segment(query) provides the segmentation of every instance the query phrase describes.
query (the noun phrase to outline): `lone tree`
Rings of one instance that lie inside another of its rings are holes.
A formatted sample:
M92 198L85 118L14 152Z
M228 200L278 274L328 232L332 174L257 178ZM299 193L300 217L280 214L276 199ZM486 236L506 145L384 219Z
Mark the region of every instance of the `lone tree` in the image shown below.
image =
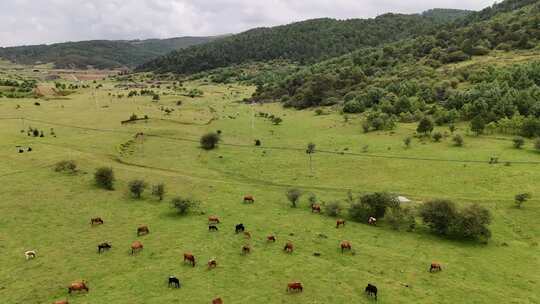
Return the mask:
M287 198L290 202L293 208L296 208L302 194L302 193L299 189L293 188L294 189L289 189L286 193Z
M530 199L532 197L531 194L527 193L523 193L515 195L515 203L518 208L521 208L523 204L524 203Z
M310 169L311 174L313 174L312 158L312 154L314 154L316 150L316 146L315 144L310 142L307 146L306 153L307 153L309 157Z
M457 134L452 138L452 139L454 143L454 145L458 147L462 147L464 143L463 137L461 135Z
M479 135L483 133L486 125L484 120L481 116L477 115L479 116L474 117L471 122L470 125L471 131L472 131L477 135Z
M115 179L113 169L109 167L102 167L97 169L94 175L95 182L98 187L108 190L114 190L114 183Z
M211 132L206 134L201 137L200 142L202 148L206 150L211 150L217 148L217 146L220 140L220 136L216 133Z
M152 195L158 197L159 201L162 201L166 192L165 187L166 186L162 183L160 183L155 185L154 185L152 189Z
M422 133L425 135L426 135L432 132L434 128L434 124L432 120L428 117L424 117L419 123L417 130L418 133Z
M512 141L513 141L513 144L514 148L519 149L521 149L525 143L525 142L524 138L520 137L514 137Z
M198 202L192 199L180 197L176 197L172 199L171 204L171 208L175 209L176 211L179 215L183 215L187 214L190 210L198 206Z
M139 199L141 198L142 194L147 186L146 182L145 181L140 179L136 179L129 182L128 187L131 194L134 198Z
M450 231L453 222L457 216L458 212L456 206L452 201L439 199L437 200L429 201L422 205L419 212L423 222L427 224L434 233L442 235L448 235Z

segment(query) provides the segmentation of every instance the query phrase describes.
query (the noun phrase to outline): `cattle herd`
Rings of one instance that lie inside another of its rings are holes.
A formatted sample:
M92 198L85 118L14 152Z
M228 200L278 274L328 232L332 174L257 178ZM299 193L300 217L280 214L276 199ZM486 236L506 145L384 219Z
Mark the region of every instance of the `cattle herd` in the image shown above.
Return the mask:
M85 291L89 292L88 282L84 280L71 283L68 287L68 293ZM291 282L287 284L286 292L302 292L305 286L300 282ZM208 216L209 231L218 231L217 224L221 223L219 217L215 216ZM369 283L364 290L366 295L376 300L378 291L375 285ZM235 226L235 234L242 233L246 239L251 239L251 233L246 231L244 224L240 223ZM185 252L183 261L193 267L196 267L196 257L191 253ZM131 246L131 256L143 250L144 246L140 241L134 241ZM181 281L175 276L171 275L168 279L168 287L181 288ZM111 244L107 242L103 242L97 246L98 255L112 248ZM345 240L340 243L341 253L346 250L351 251L353 246L350 241ZM149 227L145 225L137 228L137 236L146 235L150 233ZM283 252L290 253L294 252L294 244L288 240L283 248ZM428 272L437 272L442 270L441 264L436 262L432 262ZM101 217L95 217L90 220L91 226L102 225L105 223ZM37 255L36 250L29 250L24 253L26 260L34 259ZM252 247L247 244L241 247L241 254L245 255L251 253ZM214 257L207 262L208 269L212 269L217 267L217 259ZM321 213L321 207L319 203L312 205L312 212ZM336 222L336 228L345 227L345 220L339 218ZM254 203L254 197L249 195L244 197L244 202ZM267 242L276 242L276 236L272 235L267 235ZM223 300L219 298L212 300L212 304L223 304ZM376 225L376 218L370 217L368 223L372 225ZM56 304L68 304L68 300L60 300L53 303Z

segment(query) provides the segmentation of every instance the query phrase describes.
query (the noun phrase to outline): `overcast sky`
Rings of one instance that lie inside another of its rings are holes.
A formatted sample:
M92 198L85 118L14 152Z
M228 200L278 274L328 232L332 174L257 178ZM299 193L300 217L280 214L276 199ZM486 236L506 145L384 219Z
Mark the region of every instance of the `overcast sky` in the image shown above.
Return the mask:
M240 32L254 27L278 25L308 19L321 17L346 18L360 18L373 17L386 12L415 13L431 8L454 8L478 10L493 4L495 0L0 0L0 46L10 46L96 39L128 39L212 35Z

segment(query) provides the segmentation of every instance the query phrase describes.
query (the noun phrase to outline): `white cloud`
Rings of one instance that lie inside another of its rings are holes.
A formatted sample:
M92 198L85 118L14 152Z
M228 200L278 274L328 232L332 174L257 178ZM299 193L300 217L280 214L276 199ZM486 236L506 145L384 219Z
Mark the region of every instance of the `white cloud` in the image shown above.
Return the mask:
M212 0L0 0L0 46L4 46L98 39L120 39L161 38L194 35L213 35L240 32L254 27L278 25L317 17L350 18L366 18L389 12L413 13L436 7L468 9L480 9L492 4L494 0L421 0L413 1L391 0Z

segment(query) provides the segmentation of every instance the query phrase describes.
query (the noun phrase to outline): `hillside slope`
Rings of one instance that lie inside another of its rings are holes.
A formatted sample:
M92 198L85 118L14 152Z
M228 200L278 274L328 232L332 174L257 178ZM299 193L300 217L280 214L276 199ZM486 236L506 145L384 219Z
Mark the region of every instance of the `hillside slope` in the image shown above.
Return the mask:
M346 20L324 19L315 19L276 27L255 29L207 44L173 52L143 65L138 70L143 71L172 72L182 74L194 73L216 68L256 61L266 61L278 59L284 59L304 63L311 63L345 54L362 47L369 46L376 46L382 44L429 33L446 21L462 16L462 14L451 14L447 12L444 18L440 18L440 11L435 11L433 16L390 14L385 14L373 19L354 19Z
M216 39L212 37L179 37L181 38L140 40L124 41L114 41L100 40L62 43L47 45L40 45L0 48L0 57L15 63L31 65L41 63L54 63L56 68L85 68L89 66L100 69L124 67L133 67L167 53L171 51L205 43Z

